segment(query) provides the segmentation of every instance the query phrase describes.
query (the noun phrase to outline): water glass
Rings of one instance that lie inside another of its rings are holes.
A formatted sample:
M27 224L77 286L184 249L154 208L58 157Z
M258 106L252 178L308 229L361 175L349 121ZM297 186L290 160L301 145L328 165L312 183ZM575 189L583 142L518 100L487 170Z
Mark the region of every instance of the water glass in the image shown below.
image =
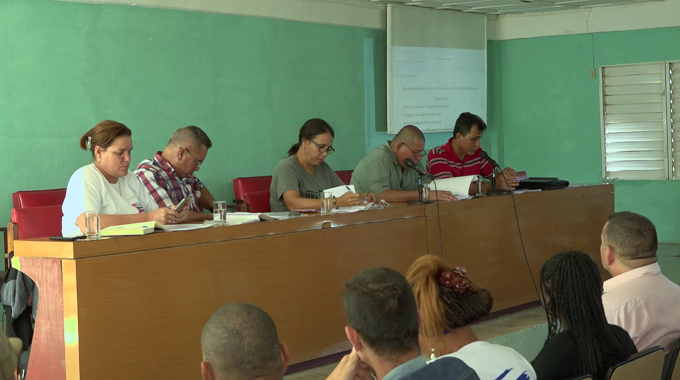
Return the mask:
M213 204L213 218L215 226L222 226L226 225L226 221L227 205L226 201L214 201Z
M321 214L324 215L328 215L332 214L334 206L333 192L323 191L321 191L319 195L320 195L321 203Z
M425 201L429 201L431 198L431 192L429 184L426 184L422 185L422 200Z
M484 182L484 178L482 175L478 175L477 177L476 196L480 197L481 196L485 196Z
M86 236L87 240L98 240L100 232L100 216L98 212L91 211L87 211L84 213L85 221L85 228Z

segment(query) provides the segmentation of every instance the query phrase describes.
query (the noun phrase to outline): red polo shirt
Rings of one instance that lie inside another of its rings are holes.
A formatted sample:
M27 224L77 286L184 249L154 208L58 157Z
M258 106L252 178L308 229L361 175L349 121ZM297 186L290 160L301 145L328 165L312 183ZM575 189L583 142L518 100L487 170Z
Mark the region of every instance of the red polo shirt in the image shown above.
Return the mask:
M451 138L443 145L435 147L429 152L426 169L431 174L437 179L466 176L471 175L481 175L486 178L490 178L493 172L492 166L487 160L480 158L481 148L476 151L473 155L464 157L462 162L454 152L451 146L451 142L453 138Z

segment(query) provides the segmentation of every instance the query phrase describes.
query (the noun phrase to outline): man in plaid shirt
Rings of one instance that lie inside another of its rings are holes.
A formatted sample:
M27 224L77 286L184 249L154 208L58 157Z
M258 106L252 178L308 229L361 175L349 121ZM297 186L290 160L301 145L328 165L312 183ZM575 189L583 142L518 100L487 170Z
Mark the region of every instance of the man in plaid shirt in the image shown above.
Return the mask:
M193 173L199 171L208 151L212 146L212 142L203 130L195 126L188 126L175 131L165 149L156 153L153 158L142 161L135 169L135 173L160 207L170 207L178 204L185 196L190 198L187 206L189 214L185 221L197 221L212 218L212 214L205 214L203 210L212 210L214 198L203 184Z

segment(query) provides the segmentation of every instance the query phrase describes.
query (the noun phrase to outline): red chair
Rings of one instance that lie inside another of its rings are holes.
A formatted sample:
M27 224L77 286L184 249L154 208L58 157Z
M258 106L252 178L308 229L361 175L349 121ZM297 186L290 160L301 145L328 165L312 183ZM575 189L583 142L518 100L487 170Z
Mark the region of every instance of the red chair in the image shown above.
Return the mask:
M7 252L13 251L13 240L53 236L61 236L62 205L66 193L66 189L50 189L48 190L22 191L12 193L14 207L11 211L11 221L7 226Z
M350 185L351 178L352 176L353 170L345 170L343 171L336 171L336 173L340 178L346 185Z
M61 189L40 190L30 191L20 191L13 193L13 206L15 209L22 208L37 207L57 205L62 206L66 193L66 188Z
M237 178L233 180L235 197L234 202L235 204L240 206L241 211L246 212L269 212L270 210L269 200L270 192L270 188L272 180L272 176L258 176L256 177L247 177Z

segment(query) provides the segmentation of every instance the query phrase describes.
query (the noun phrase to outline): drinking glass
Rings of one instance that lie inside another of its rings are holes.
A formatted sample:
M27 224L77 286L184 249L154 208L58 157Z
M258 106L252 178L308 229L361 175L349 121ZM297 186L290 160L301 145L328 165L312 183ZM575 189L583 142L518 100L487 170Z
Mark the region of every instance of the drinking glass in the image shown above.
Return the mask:
M334 206L333 197L333 193L331 192L326 191L322 191L320 192L321 204L321 214L324 215L328 215L332 214Z
M226 201L214 201L213 204L213 218L215 226L222 226L226 225L226 219L227 205Z
M84 213L85 219L86 240L98 240L100 232L100 216L98 212L91 211L87 211Z

